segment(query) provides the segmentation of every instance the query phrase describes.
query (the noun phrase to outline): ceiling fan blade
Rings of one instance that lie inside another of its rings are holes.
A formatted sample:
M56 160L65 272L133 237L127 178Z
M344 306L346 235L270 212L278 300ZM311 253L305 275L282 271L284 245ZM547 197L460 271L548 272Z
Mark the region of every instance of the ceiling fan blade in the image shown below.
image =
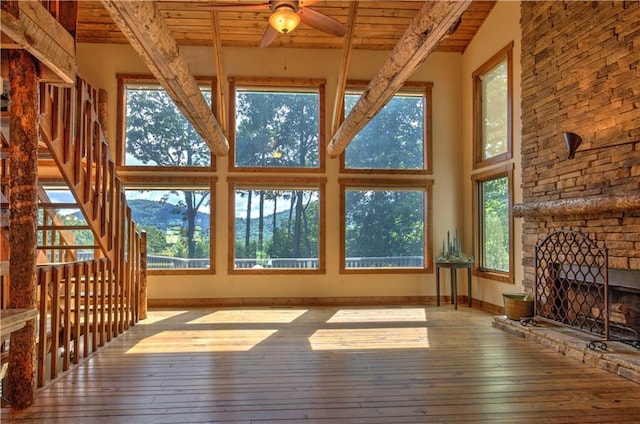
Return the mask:
M341 37L345 35L347 31L347 27L338 21L322 13L309 8L300 8L297 13L300 17L302 22L309 26L324 32Z
M256 4L225 4L205 5L201 5L202 9L226 12L245 12L266 10L270 10L270 3L266 3Z
M275 39L278 33L276 29L270 25L268 25L266 30L260 43L259 47L262 48L266 47L272 43Z

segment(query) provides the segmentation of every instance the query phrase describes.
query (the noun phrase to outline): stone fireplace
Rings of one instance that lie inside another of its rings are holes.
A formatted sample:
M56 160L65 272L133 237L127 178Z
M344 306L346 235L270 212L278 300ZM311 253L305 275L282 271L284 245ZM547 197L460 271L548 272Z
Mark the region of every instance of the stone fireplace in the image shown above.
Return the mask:
M536 281L535 246L556 230L569 229L583 233L601 247L606 246L609 288L606 295L612 334L622 338L636 338L640 329L634 311L639 310L640 262L640 86L640 60L637 53L640 42L640 2L525 2L521 2L522 54L522 135L521 146L522 168L522 202L513 208L514 216L523 218L523 284L527 292L534 293ZM585 320L598 320L605 305L596 303L585 310L568 309L566 320L577 320L576 316L586 316ZM583 139L574 156L570 159L562 136L564 132L574 132ZM568 297L589 297L595 294L587 292L578 293L569 289L582 284L567 283L563 294ZM566 276L576 270L560 268L555 271Z

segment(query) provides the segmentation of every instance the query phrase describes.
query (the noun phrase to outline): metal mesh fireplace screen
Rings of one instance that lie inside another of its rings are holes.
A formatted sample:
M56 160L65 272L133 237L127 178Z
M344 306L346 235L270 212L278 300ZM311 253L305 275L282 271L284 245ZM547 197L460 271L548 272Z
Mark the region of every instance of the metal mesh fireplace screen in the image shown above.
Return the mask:
M535 247L535 313L538 318L569 326L601 336L609 340L608 299L608 255L606 247L601 248L584 233L564 229L552 232Z

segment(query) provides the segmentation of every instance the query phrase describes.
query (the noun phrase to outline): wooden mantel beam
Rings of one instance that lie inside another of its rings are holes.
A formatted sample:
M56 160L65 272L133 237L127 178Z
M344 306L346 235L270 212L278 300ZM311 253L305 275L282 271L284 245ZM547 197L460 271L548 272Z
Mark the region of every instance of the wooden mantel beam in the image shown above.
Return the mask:
M518 204L513 206L513 215L516 217L535 218L539 219L554 216L589 216L607 213L614 213L640 211L640 196L633 194L618 194L616 195L603 195L588 197L559 199Z
M469 6L471 0L462 1L426 1L385 62L371 81L356 104L335 133L327 148L328 154L333 157L340 155L345 149L354 136L376 115L436 47L441 40L451 33L451 29L455 28L460 19L462 14Z
M74 85L76 80L76 45L73 37L47 10L42 4L35 0L23 0L15 2L2 2L2 9L0 15L2 33L15 42L15 46L5 45L4 40L1 48L23 48L39 61L45 67L40 69L39 77L41 81L61 85Z
M163 19L154 1L138 0L134 1L102 0L103 5L120 29L180 110L190 122L216 155L223 156L228 153L229 145L226 137L200 90L196 80Z

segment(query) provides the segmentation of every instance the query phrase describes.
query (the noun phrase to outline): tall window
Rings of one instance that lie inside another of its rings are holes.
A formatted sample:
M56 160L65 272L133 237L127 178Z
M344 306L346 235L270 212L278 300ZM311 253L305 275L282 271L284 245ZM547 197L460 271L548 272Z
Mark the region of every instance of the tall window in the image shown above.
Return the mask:
M474 209L476 213L475 232L475 239L477 258L475 265L476 274L483 277L505 282L513 282L513 227L511 209L513 203L512 194L513 165L509 164L499 169L473 175L474 189Z
M432 82L412 82L405 84L353 139L342 154L341 172L349 174L351 178L341 178L341 226L340 273L423 273L432 271L431 227L431 190L432 180L425 179L432 171L431 148L431 102ZM348 116L367 86L366 82L348 81L344 101L344 116ZM390 175L406 175L403 179L390 178Z
M429 204L431 199L431 183L410 180L380 180L363 182L357 179L344 180L340 181L343 194L341 201L341 211L344 219L341 223L342 243L341 248L342 272L422 272L430 269L431 245Z
M325 272L324 236L324 189L326 182L324 178L312 178L307 174L324 172L324 100L325 80L230 79L230 150L229 167L231 176L227 180L229 184L229 220L230 226L228 268L231 274L293 273L316 274ZM259 171L260 177L246 176Z
M230 80L230 87L233 104L231 110L235 111L230 127L232 132L231 137L234 141L230 157L232 170L269 169L278 169L290 171L301 170L318 170L323 167L324 149L323 143L324 118L320 111L320 105L324 100L324 81L284 81L277 85L272 82Z
M431 172L431 83L407 83L353 139L346 148L343 163L343 172L396 173L416 173L423 174ZM344 100L344 114L348 114L361 96L365 83L349 81Z
M474 223L474 250L476 258L474 265L474 273L481 277L499 281L513 283L513 227L511 209L513 202L513 163L509 162L512 158L512 78L513 70L512 57L513 41L496 54L473 73L474 107L474 168L489 168L472 176L474 190L473 197Z
M512 43L499 52L473 73L474 105L474 167L478 168L512 158Z
M118 75L119 97L118 108L117 160L121 177L126 189L127 202L132 211L132 216L139 229L147 231L148 270L152 273L200 272L207 273L213 272L214 208L215 167L209 147L182 114L165 91L153 77L146 76ZM199 79L200 87L206 100L215 99L214 82L211 78Z
M230 272L248 273L281 272L288 270L313 273L324 272L324 228L324 206L323 202L324 180L316 179L302 179L290 184L284 179L249 179L240 177L230 179L229 196L231 203L229 220L231 224L230 251L231 251L229 268Z

